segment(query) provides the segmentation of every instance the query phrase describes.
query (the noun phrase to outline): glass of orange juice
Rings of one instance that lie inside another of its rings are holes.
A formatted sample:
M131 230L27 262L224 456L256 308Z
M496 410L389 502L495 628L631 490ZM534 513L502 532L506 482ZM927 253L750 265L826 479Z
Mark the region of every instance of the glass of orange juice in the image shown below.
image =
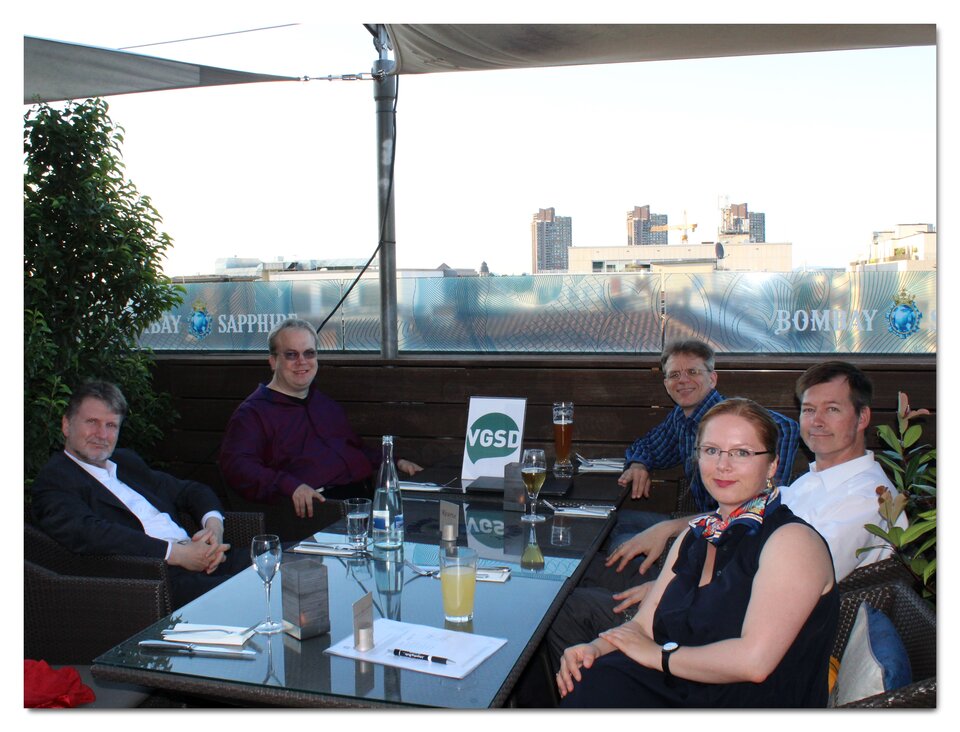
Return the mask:
M472 620L474 612L474 603L476 582L477 554L476 550L459 546L440 552L440 571L441 589L445 619L450 622L461 623Z

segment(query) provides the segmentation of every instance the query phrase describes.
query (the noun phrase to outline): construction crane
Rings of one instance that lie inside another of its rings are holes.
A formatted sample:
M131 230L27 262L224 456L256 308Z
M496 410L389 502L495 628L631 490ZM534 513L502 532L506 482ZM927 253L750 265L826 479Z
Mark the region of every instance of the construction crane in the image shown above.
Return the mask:
M688 242L687 230L696 231L697 225L696 223L690 224L687 223L687 218L686 211L684 211L684 223L681 225L657 225L649 227L651 232L659 232L673 230L683 230L682 244L687 244Z

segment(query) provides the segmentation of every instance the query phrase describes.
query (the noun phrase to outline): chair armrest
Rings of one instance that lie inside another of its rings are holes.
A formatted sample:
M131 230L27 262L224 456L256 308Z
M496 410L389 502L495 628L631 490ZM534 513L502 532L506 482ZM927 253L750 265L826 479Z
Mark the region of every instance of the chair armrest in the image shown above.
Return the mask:
M935 677L912 683L889 692L875 695L843 705L837 708L937 708L937 683Z
M936 694L936 616L933 608L908 586L900 581L894 581L842 593L839 625L832 655L841 659L851 632L860 603L866 601L889 617L901 638L909 656L914 681L909 685L847 704L848 707L873 706L935 706Z
M225 513L224 542L231 544L232 550L248 551L254 536L265 533L264 516L262 512L248 512L233 511Z
M913 585L915 578L899 559L891 557L858 568L852 572L839 582L838 588L841 593L869 587L873 585L900 580L909 586Z

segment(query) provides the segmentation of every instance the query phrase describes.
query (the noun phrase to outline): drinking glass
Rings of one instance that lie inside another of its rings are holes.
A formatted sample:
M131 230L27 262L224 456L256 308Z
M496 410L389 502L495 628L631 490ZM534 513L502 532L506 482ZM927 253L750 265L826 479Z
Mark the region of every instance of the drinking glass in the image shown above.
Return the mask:
M546 463L543 449L526 449L523 454L521 466L521 474L527 493L527 502L530 506L530 513L522 516L521 520L528 522L539 522L544 521L545 517L536 513L536 504L538 495L546 476Z
M459 546L452 551L440 553L440 571L441 589L445 620L452 623L462 623L472 620L474 612L477 560L477 550Z
M555 546L569 546L572 541L572 529L569 518L555 515L553 519L553 524L551 534L551 544Z
M572 402L554 402L553 407L553 420L556 460L554 466L554 475L567 477L573 475L573 468L571 456L573 420L574 406Z
M264 583L266 602L266 619L254 629L258 633L276 633L282 630L282 623L272 619L270 595L271 583L279 568L282 553L280 541L277 535L268 534L254 536L251 545L251 555L253 564Z
M372 504L371 499L361 498L350 498L345 501L346 519L346 535L347 543L358 549L362 549L366 547Z

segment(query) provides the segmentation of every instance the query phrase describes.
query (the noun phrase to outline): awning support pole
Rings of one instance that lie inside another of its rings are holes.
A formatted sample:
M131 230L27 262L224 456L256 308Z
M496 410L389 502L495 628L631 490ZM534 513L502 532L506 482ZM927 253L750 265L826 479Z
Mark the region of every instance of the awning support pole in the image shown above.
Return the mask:
M377 121L377 140L378 202L381 242L379 255L381 314L381 356L386 359L395 359L398 354L398 335L396 261L396 239L394 209L394 190L393 186L395 153L395 108L397 92L397 77L391 74L395 66L394 62L386 58L386 46L381 49L380 59L374 62L373 71ZM385 29L380 25L380 31L385 38Z

